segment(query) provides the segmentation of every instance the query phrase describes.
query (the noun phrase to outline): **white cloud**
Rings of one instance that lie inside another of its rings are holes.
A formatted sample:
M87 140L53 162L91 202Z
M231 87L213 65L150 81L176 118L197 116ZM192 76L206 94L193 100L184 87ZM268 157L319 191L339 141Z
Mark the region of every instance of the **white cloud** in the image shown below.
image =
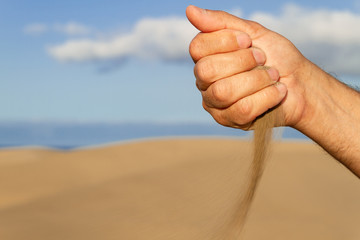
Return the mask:
M91 31L92 30L88 27L84 25L74 22L70 22L66 24L57 24L53 26L54 31L66 34L67 35L85 35L90 33Z
M347 11L321 10L313 10L299 7L299 6L290 4L284 7L282 14L278 15L273 15L261 12L252 14L250 18L261 23L266 26L275 31L286 34L290 38L299 43L308 42L325 42L333 44L351 44L360 41L360 31L357 30L360 23L360 15Z
M62 61L84 61L97 60L120 59L131 57L135 57L143 59L152 59L179 60L188 59L188 44L197 32L188 22L185 18L170 17L155 19L149 18L140 20L129 33L121 34L109 39L93 39L71 40L59 45L48 48L48 52L56 59Z
M295 5L286 5L280 15L276 15L260 12L252 14L249 18L260 23L273 30L282 34L294 42L296 46L300 48L304 55L329 71L346 74L360 74L360 33L359 29L360 23L360 15L347 11L341 11L320 9L318 10L308 9Z
M63 34L71 36L72 35L86 35L91 33L92 29L84 25L74 22L69 22L65 24L55 24L51 25L42 23L36 23L30 24L24 27L24 33L29 34L41 34L49 32L54 32Z
M24 27L24 32L27 34L40 34L46 32L48 30L48 26L46 24L38 23L32 23L34 24L30 24Z
M282 34L294 42L306 56L326 70L340 74L355 74L360 75L360 33L359 29L360 23L360 15L347 11L319 9L308 9L295 5L286 5L280 14L274 14L263 12L256 12L250 15L250 19L257 21L269 28ZM188 22L185 17L169 17L167 18L151 18L143 19L136 23L132 30L114 37L101 39L87 38L68 41L48 48L48 53L57 60L64 61L82 61L122 59L133 57L142 59L181 60L188 60L188 44L197 32ZM235 9L232 13L241 14L241 10Z

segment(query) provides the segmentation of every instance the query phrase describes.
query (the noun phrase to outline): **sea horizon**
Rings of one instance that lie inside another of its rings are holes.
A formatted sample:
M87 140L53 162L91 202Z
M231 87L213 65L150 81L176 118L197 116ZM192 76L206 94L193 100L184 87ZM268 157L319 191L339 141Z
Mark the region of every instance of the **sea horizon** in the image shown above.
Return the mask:
M0 148L27 147L31 147L35 146L65 150L117 143L133 141L138 141L150 139L179 138L209 137L222 138L229 138L250 139L253 131L246 131L225 127L215 123L198 123L194 122L180 123L132 123L128 122L124 123L94 123L54 122L4 122L0 124ZM285 127L283 128L278 128L274 132L274 138L286 141L293 140L300 141L309 140L309 138L292 128Z

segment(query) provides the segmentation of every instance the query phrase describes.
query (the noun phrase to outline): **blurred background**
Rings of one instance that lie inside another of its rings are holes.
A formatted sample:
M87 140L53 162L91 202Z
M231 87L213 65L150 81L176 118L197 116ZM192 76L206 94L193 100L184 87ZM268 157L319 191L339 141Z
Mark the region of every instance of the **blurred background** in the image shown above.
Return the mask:
M251 133L219 126L201 106L201 97L195 86L192 62L188 53L188 44L197 32L185 18L185 9L190 3L204 8L225 10L241 17L255 20L292 40L305 56L342 81L355 87L360 85L360 1L310 0L301 1L265 0L240 1L216 0L171 1L167 0L101 0L64 0L60 1L38 0L0 0L0 239L13 240L113 239L140 240L226 239L224 231L242 206L240 197L245 193L252 153L252 142L247 141ZM277 135L285 140L274 144L272 155L268 162L247 222L243 239L321 239L332 240L345 239L360 240L359 224L360 220L360 189L358 178L300 133L288 128L281 128Z
M303 54L321 67L349 85L360 86L360 0L341 1L329 0L309 1L262 0L252 1L209 0L175 1L156 0L150 1L109 0L95 1L54 1L36 0L32 1L2 0L0 4L0 147L38 145L67 149L76 147L153 137L214 135L219 136L247 137L248 133L219 126L214 121L202 108L200 95L195 87L193 73L193 64L188 54L188 44L197 32L187 21L184 12L189 3L205 8L225 10L241 17L258 21L265 26L282 34L294 42ZM301 133L286 128L283 132L284 139L294 138L307 140Z

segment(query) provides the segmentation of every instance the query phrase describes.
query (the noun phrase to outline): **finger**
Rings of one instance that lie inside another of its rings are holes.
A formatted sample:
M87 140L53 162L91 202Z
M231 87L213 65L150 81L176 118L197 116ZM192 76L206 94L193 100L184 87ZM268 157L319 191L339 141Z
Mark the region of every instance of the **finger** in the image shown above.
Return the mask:
M278 105L285 97L287 93L287 87L282 83L278 82L278 83L263 89L258 92L254 94L244 98L238 101L226 109L222 109L212 108L203 103L204 109L210 113L216 121L222 125L230 127L241 128L246 130L257 117L264 113L268 110Z
M186 12L189 21L198 29L203 32L211 32L223 29L233 29L237 30L242 31L250 35L251 38L255 38L259 34L257 30L262 27L262 26L254 22L247 20L242 19L223 11L205 10L192 5L187 7Z
M204 57L210 55L229 52L247 48L251 46L251 40L249 36L245 33L239 31L233 30L229 30L221 30L210 33L200 33L194 38L190 44L189 49L190 54L194 61L195 62Z
M206 91L202 91L202 96L205 104L209 107L221 109L223 108L227 108L236 102L245 97L253 94L267 87L276 83L279 79L279 74L277 70L273 68L255 68L253 70L232 76L228 78L222 79L215 82L208 87Z
M201 59L195 64L194 70L194 74L196 78L196 84L199 89L203 91L207 89L212 83L220 79L226 78L239 73L251 70L257 66L264 64L266 60L266 56L260 49L254 48L247 48L232 52L208 56Z

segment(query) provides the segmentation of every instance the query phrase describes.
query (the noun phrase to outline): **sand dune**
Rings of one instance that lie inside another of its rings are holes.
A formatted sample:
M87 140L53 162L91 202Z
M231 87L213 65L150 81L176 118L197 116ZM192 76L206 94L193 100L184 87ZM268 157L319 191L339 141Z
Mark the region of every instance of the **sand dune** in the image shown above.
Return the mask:
M251 143L245 141L221 139L175 139L171 140L153 140L65 152L41 149L0 149L0 239L87 239L162 240L169 239L184 240L221 239L221 235L235 208L239 206L238 200L245 180L251 154ZM262 179L243 234L243 239L360 239L360 180L312 143L301 143L283 142L275 144L273 153Z

